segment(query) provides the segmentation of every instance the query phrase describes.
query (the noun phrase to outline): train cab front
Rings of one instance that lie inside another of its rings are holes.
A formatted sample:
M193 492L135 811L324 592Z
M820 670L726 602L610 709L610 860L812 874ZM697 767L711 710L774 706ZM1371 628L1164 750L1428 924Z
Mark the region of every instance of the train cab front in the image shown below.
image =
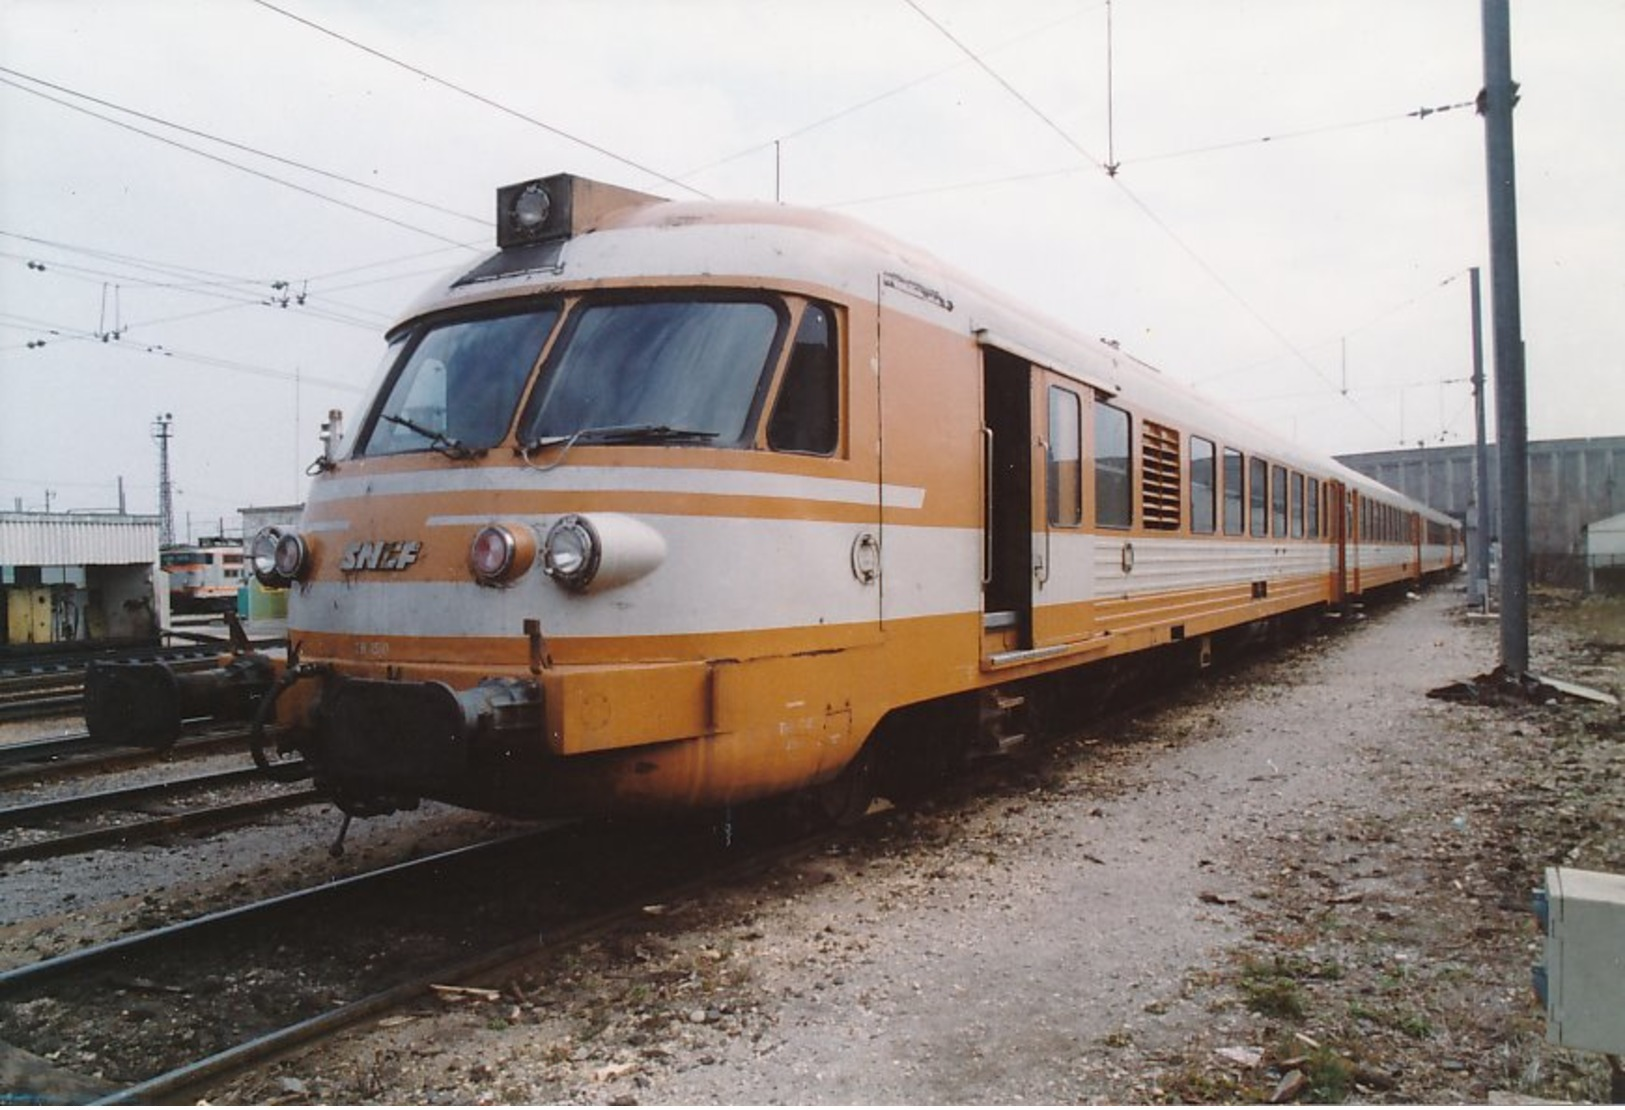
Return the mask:
M388 499L352 495L381 483L354 474L316 482L306 532L274 528L256 539L255 571L269 584L290 587L289 660L265 700L265 711L253 741L256 762L275 777L295 762L351 816L372 816L415 807L421 797L523 817L605 807L606 780L585 775L585 761L569 759L582 746L583 718L597 720L593 706L636 703L639 692L659 700L658 726L638 732L623 710L613 723L616 738L681 739L703 728L703 714L670 712L671 671L696 678L695 666L555 666L537 612L553 612L598 588L640 579L664 561L666 545L647 524L611 513L565 514L543 529L518 520L475 526L464 517L441 520L428 512L422 488L435 486L437 470L419 470L402 480L412 490ZM469 479L479 482L506 480L510 475Z
M656 198L560 176L499 191L499 251L431 296L388 333L376 384L349 442L334 436L317 467L299 527L270 530L254 543L253 570L265 582L289 587L289 656L260 717L277 723L276 754L298 757L351 814L387 812L425 798L520 816L710 805L791 788L834 767L856 731L847 702L823 694L849 640L872 644L879 593L856 550L873 550L878 475L843 458L842 307L811 289L712 276L709 238L678 213L665 225L614 214L661 203ZM787 723L740 658L779 655L790 642L798 649L779 677L803 686ZM656 280L630 269L634 246L668 238L689 244ZM747 559L769 570L743 588L735 571ZM792 613L783 598L803 590L814 610ZM268 736L257 737L257 759L274 769ZM788 757L747 741L771 733ZM809 641L772 630L810 625Z

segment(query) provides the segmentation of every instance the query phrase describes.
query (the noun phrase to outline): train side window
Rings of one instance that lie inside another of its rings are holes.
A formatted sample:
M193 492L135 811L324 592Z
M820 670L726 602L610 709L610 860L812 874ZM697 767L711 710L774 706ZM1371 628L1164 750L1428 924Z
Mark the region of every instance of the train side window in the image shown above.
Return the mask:
M1217 484L1215 470L1215 445L1212 441L1192 435L1189 440L1190 452L1190 517L1192 534L1212 534L1215 530Z
M1320 485L1317 479L1309 478L1306 504L1307 522L1307 535L1312 538L1319 538L1321 534L1320 527Z
M1097 527L1127 528L1132 524L1131 441L1131 419L1128 412L1098 400L1094 407L1094 478Z
M1245 474L1244 457L1240 451L1225 447L1223 459L1224 534L1229 535L1243 535L1245 528Z
M1291 507L1291 537L1301 539L1304 535L1304 475L1295 472L1290 475Z
M1082 456L1081 401L1077 392L1051 385L1048 390L1048 415L1049 431L1046 448L1047 471L1046 490L1048 520L1053 526L1080 526L1083 518L1081 479Z
M1269 531L1268 520L1269 499L1268 482L1268 463L1260 458L1254 457L1249 459L1250 509L1250 534L1255 537L1267 536Z
M768 446L777 451L822 455L831 455L839 444L839 359L832 314L816 304L808 304L803 312L767 431Z
M1284 467L1276 465L1271 468L1271 498L1272 506L1271 513L1272 533L1274 537L1286 537L1288 528L1288 494L1287 473Z

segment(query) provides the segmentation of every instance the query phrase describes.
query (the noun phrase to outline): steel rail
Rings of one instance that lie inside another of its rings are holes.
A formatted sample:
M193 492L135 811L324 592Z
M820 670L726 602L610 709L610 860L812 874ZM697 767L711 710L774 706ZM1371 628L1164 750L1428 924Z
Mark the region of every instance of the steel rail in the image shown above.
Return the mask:
M111 771L146 764L165 756L190 756L246 744L247 731L240 725L233 725L225 731L182 738L166 750L123 746L112 748L96 745L85 732L0 745L0 786L20 780L33 780L43 775L101 770Z
M94 661L123 662L167 662L180 665L217 655L229 650L229 641L221 640L211 644L192 644L145 648L110 648L46 655L24 656L16 655L0 657L0 689L19 683L83 671L87 663ZM279 641L260 641L267 646L283 643Z
M15 700L9 699L0 699L0 721L11 721L35 719L59 716L77 715L82 711L83 699L82 692L73 692Z
M87 733L73 733L38 738L0 745L0 768L22 764L41 763L55 760L98 747Z
M269 812L277 812L329 800L326 791L311 789L273 795L123 823L0 848L0 863L49 858L85 852L100 848L148 842L169 833L222 829ZM248 769L247 774L260 775L259 769Z
M0 829L97 810L110 810L127 804L198 789L224 787L265 779L259 768L246 767L220 772L212 772L136 786L124 787L21 804L0 809Z
M475 979L497 980L503 971L549 947L560 948L640 918L650 900L669 903L702 894L718 885L806 856L846 830L833 830L766 848L663 889L639 891L618 906L546 932L505 943L318 1014L103 1096L92 1105L150 1104L193 1100L201 1095L203 1085L278 1056L306 1043L338 1032L372 1016L400 1006L431 992L436 983L466 984Z
M401 876L486 852L496 852L556 832L565 822L557 823L391 865L188 919L0 972L0 998L13 997L25 989L37 987L114 958L160 947L182 936L195 936L242 923L256 916L271 914L353 891L369 885L397 881Z

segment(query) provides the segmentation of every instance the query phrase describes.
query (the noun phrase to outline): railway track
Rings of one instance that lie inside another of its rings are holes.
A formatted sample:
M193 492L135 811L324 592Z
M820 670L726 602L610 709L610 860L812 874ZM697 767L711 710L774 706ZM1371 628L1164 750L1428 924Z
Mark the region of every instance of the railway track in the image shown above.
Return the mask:
M19 682L32 678L41 679L80 672L92 661L121 662L144 662L163 661L175 663L210 657L229 647L229 641L221 640L217 642L162 646L130 646L97 648L72 651L41 652L27 655L8 653L0 655L0 689L6 689L8 683Z
M650 903L674 904L698 896L717 883L740 880L828 842L828 836L767 839L754 851L719 851L713 830L700 827L606 827L558 821L546 826L191 919L0 972L0 1040L25 1049L52 1044L53 1059L72 1060L76 1042L118 1086L98 1091L102 1102L148 1104L206 1097L209 1087L264 1060L430 994L434 984L504 983L525 957L642 919ZM142 1027L161 1032L157 1043L114 1045L95 1032L128 1027L131 1006L140 1010Z
M147 843L173 834L217 830L250 821L266 814L321 802L326 796L319 790L260 792L237 800L185 806L186 799L214 792L237 789L250 784L269 785L258 768L243 768L0 808L0 839L18 838L14 843L0 845L0 864L65 855L102 848ZM90 827L72 825L72 821L89 817ZM151 813L154 805L163 807L167 812Z
M0 695L0 722L6 721L25 720L77 715L82 709L82 688L70 690L53 689L47 692L30 692L24 696Z
M13 784L94 773L110 773L150 763L160 759L186 758L234 749L246 750L247 731L241 724L201 728L183 737L163 752L141 747L111 747L95 743L88 733L80 732L39 738L0 745L0 788Z

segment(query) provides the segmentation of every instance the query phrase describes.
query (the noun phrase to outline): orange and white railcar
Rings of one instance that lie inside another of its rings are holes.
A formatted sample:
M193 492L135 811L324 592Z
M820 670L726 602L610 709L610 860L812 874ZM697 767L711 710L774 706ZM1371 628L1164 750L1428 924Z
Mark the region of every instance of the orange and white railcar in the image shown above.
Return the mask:
M934 710L1018 705L1025 684L1117 657L1312 608L1454 566L1461 553L1456 522L1237 418L1116 349L1048 322L928 256L842 217L780 206L671 202L563 175L499 192L499 252L438 287L391 332L378 383L347 444L329 443L299 526L262 534L254 561L267 581L289 584L289 654L264 709L350 812L379 812L424 796L512 814L717 807L817 786L839 805L862 801L875 756L896 723L967 718ZM113 710L139 697L140 683L105 682L102 718L150 719ZM953 740L944 733L897 746L914 757Z

